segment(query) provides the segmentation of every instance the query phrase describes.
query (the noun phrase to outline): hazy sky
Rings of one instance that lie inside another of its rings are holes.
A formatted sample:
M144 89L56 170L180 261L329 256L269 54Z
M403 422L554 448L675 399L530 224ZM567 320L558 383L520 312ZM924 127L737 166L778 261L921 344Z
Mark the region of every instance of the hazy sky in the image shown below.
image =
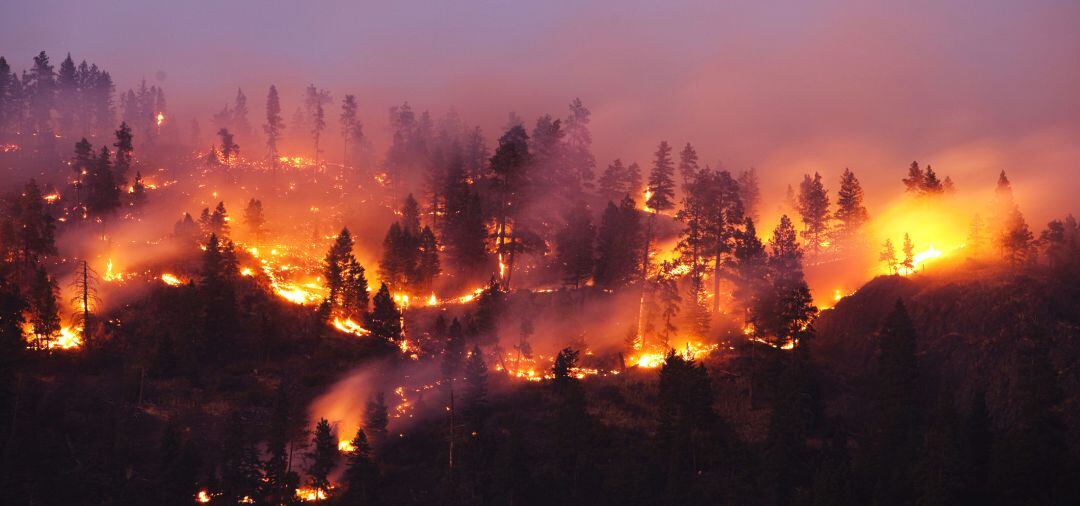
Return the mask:
M531 122L541 112L564 115L567 102L579 95L594 113L595 153L602 164L617 156L645 162L657 141L693 142L705 161L738 170L752 164L771 177L764 190L774 195L804 171L820 170L834 186L842 167L849 166L867 182L872 196L894 193L905 165L916 158L953 177L961 188L992 185L996 171L1006 167L1022 193L1047 187L1059 213L1075 211L1080 185L1080 1L869 2L689 1L642 2L500 1L277 1L269 0L103 1L4 0L0 5L0 50L18 70L30 66L32 56L44 48L58 62L66 51L109 68L121 89L133 86L141 76L155 83L160 69L172 113L184 117L222 107L240 85L248 94L254 119L260 119L266 86L276 82L282 90L287 121L308 81L331 91L337 100L346 92L357 94L370 131L384 126L386 106L404 101L439 115L452 103L468 121L480 124L491 139L512 109Z

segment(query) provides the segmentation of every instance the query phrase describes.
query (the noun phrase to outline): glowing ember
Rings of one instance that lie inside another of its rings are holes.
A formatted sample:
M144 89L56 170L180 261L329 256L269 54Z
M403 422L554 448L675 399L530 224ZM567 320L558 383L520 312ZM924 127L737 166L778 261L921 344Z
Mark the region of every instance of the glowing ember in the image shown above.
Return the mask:
M250 268L246 267L241 269L240 273L242 276L249 277L254 276L254 271Z
M54 192L43 196L42 199L49 203L52 203L58 200L60 197L59 193Z
M195 497L196 502L205 504L206 503L210 503L212 500L212 496L207 490L203 489L204 490L199 490Z
M351 441L350 440L340 440L338 446L338 451L345 453L350 453L356 450Z
M156 126L160 127L164 122L165 120L165 116L163 113L159 112L156 116Z

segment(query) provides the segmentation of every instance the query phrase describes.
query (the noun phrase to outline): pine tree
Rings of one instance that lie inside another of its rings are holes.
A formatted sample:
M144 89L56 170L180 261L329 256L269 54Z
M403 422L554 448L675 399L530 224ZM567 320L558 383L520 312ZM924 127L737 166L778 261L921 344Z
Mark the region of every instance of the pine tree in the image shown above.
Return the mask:
M398 342L402 337L402 315L393 300L386 283L384 281L373 299L373 309L366 317L366 326L373 337L383 339L389 342Z
M319 170L319 156L321 152L319 145L322 133L326 126L324 105L330 102L330 98L329 93L324 90L320 90L313 85L309 85L306 90L305 99L305 107L307 111L308 119L311 130L310 132L314 141L314 164L316 169Z
M917 161L913 161L909 167L908 176L902 180L905 185L907 193L919 195L922 193L924 186L924 182L925 176Z
M904 504L909 502L912 485L910 472L914 457L913 438L917 420L918 408L916 399L918 372L916 356L916 332L903 302L898 299L894 309L886 319L878 335L878 362L875 392L876 419L867 449L876 480L873 487L873 498L880 504Z
M568 211L565 216L565 225L556 235L556 259L563 272L563 284L577 288L583 285L591 277L594 266L594 260L593 256L596 230L591 221L590 213L584 203L579 203Z
M116 149L114 166L116 175L115 176L116 184L120 186L125 184L127 174L130 169L133 158L134 147L133 142L134 137L130 128L126 122L122 122L119 129L115 131L116 141L113 145Z
M740 193L740 199L742 203L744 214L753 219L756 223L759 219L759 215L761 200L758 178L757 173L755 168L751 168L740 173L737 180Z
M942 182L940 181L930 165L927 165L924 175L921 189L923 194L928 195L938 195L944 192L944 188Z
M1033 235L1019 210L1014 208L999 239L1004 258L1014 267L1027 263L1031 256Z
M309 464L306 472L310 475L310 486L316 490L329 492L329 476L335 467L338 455L337 443L328 421L324 418L317 423L312 440L312 451L308 454Z
M131 198L131 205L135 207L140 207L144 205L147 197L146 192L146 188L140 171L136 171L136 175L130 188Z
M323 275L328 293L327 297L331 310L335 311L343 306L345 290L347 289L347 277L350 257L355 261L352 251L354 244L350 233L346 226L338 235L333 244L324 258Z
M278 144L284 129L284 123L281 114L281 108L279 95L275 85L271 85L267 95L266 104L266 122L263 126L263 130L266 136L267 150L267 156L270 161L272 167L276 168L279 156L278 148Z
M34 179L30 179L16 199L15 208L11 211L14 233L13 241L14 250L18 252L27 266L35 265L42 256L57 254L54 235L55 226L53 217L48 213L45 206L42 192Z
M802 219L804 228L801 234L806 241L810 249L815 255L819 254L822 248L826 246L826 240L829 229L829 200L820 175L816 172L813 177L805 175L799 189L797 208Z
M702 223L704 240L709 249L708 255L712 257L713 271L713 294L720 294L720 280L723 274L723 265L731 259L732 245L738 228L743 222L743 209L740 201L738 184L728 171L718 171L708 176L705 185L706 205ZM713 313L719 312L720 297L713 297Z
M56 86L54 69L45 51L41 51L34 59L34 64L29 73L24 73L23 82L28 95L27 104L31 130L43 134L52 134L54 130L52 125L51 116L55 100Z
M450 163L446 176L445 201L445 217L443 221L441 238L445 249L446 257L456 272L462 273L466 279L473 277L487 264L488 254L486 248L487 232L481 198L470 183L463 161L459 158Z
M225 164L228 164L231 159L239 154L239 145L236 144L234 140L234 135L226 128L221 128L217 133L221 141L221 154Z
M367 433L371 435L371 441L376 448L381 447L386 439L389 420L388 410L385 400L385 395L381 392L377 392L368 400L365 406L364 429Z
M688 186L694 179L700 169L698 163L698 156L696 151L690 143L687 143L680 153L680 159L678 169L682 181L682 186L685 192Z
M242 138L249 139L253 134L253 130L248 118L248 111L246 95L243 93L242 89L238 88L234 101L234 106L232 110L232 124L236 132L240 134Z
M359 428L351 443L352 451L347 454L347 465L344 477L346 490L342 498L342 504L361 505L376 504L377 492L377 471L373 460L371 448L363 428Z
M227 211L222 201L219 201L212 214L209 215L208 226L209 231L216 234L222 239L227 238L230 232L229 220Z
M368 311L369 303L369 290L364 268L351 254L346 260L343 278L344 282L342 308L346 316L361 321Z
M355 95L346 94L343 99L341 111L339 119L341 127L341 132L343 139L343 166L349 165L349 140L353 138L359 125L358 114L358 106Z
M465 367L465 385L462 398L463 404L463 414L468 430L472 433L477 433L483 428L488 412L487 389L487 368L484 362L482 354L478 346L474 345L473 349L467 360Z
M528 136L521 125L515 125L508 129L499 140L499 144L490 161L492 196L496 198L494 210L496 222L496 251L509 257L509 265L513 265L518 235L523 232L517 221L520 210L525 207L525 192L529 178L528 167L532 158L528 145Z
M61 325L57 297L59 291L55 279L49 276L44 266L38 266L33 273L28 299L30 312L28 320L32 327L35 338L35 347L40 350L47 349L61 329Z
M569 168L575 172L576 187L592 188L591 183L594 177L595 159L591 151L592 137L588 127L590 121L591 111L585 107L579 98L575 98L569 105L569 113L564 123L565 127L566 161Z
M857 236L869 219L868 213L863 204L864 193L858 180L850 169L846 169L841 177L841 183L837 195L837 209L834 216L838 223L836 231L839 237L846 242Z
M266 221L263 212L263 207L261 201L251 197L244 212L244 221L249 233L257 239L255 240L261 240L265 233L264 226Z
M637 278L642 238L640 218L632 199L626 196L619 207L609 202L603 214L597 235L596 263L593 276L596 286L607 289L614 289L624 287Z
M97 217L106 217L120 207L120 190L112 170L109 151L107 147L103 146L87 179L87 206L90 213Z
M231 502L238 502L244 497L254 497L261 483L262 474L260 469L262 464L254 440L248 432L242 417L239 412L233 412L230 416L225 429L225 439L223 447L223 458L221 475L222 483L222 494L225 500Z
M77 69L69 52L60 65L56 75L56 109L58 120L58 131L63 135L72 135L75 121L74 114L77 106L78 96L78 82Z

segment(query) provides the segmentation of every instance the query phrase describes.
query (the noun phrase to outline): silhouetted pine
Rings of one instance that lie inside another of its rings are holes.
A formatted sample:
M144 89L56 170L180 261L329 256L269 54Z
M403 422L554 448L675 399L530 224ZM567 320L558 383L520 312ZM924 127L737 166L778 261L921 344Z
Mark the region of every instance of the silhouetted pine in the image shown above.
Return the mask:
M373 299L373 308L365 320L367 329L371 332L371 336L389 342L398 342L402 336L401 313L394 301L385 282L383 282Z
M573 207L566 213L564 226L556 235L556 259L562 272L562 280L565 285L577 288L583 285L591 278L594 268L594 247L596 231L591 221L590 213L584 203L579 203Z

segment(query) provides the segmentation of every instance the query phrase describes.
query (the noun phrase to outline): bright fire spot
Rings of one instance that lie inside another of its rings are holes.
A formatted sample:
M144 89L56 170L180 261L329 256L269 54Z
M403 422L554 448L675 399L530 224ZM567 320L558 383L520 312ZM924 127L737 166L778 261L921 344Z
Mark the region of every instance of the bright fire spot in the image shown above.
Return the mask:
M355 448L350 440L340 440L338 445L338 449L340 452L347 453L355 451Z
M432 293L427 300L427 305L430 306L434 306L438 305L438 300L435 294L433 293Z
M326 499L327 495L325 490L306 487L296 489L296 497L303 502L308 502L321 501Z
M211 494L207 490L203 489L198 491L195 498L196 502L201 503L210 503L212 499Z
M835 289L834 293L834 297L833 299L834 301L838 301L842 299L844 297L843 296L840 289Z
M252 269L247 267L241 269L240 273L242 276L246 276L249 277L254 275L254 273Z
M944 254L939 250L935 249L934 245L930 245L927 249L914 255L911 269L903 266L900 267L898 272L902 275L909 275L919 271L922 266L929 261L935 259L940 258Z
M161 275L161 280L166 284L170 286L178 286L183 284L183 281L174 275L169 273L165 273Z
M156 116L156 125L159 127L163 124L165 119L165 115L163 113L159 112Z
M504 263L502 253L499 253L498 258L499 277L501 279L505 278L506 264Z
M393 298L394 302L403 309L409 308L410 297L408 294L400 293L394 293Z
M370 331L364 328L359 324L351 319L347 318L344 319L340 318L335 318L333 321L333 325L339 330L343 332L353 334L359 336L365 336L371 333Z
M114 265L111 258L107 261L106 272L103 274L102 279L107 282L122 281L124 276L123 272L114 271Z
M60 332L56 340L51 343L49 347L63 349L65 350L77 348L82 344L81 333L76 333L76 330L71 327L66 326L61 328Z
M714 344L708 345L696 342L687 342L681 347L673 348L675 354L687 360L697 360L706 356L717 349L718 345ZM646 368L656 368L662 366L666 359L667 352L661 352L652 351L648 352L644 352L637 356L630 359L630 363L639 367Z
M43 196L43 200L47 202L52 203L58 200L60 197L59 193L54 192Z

